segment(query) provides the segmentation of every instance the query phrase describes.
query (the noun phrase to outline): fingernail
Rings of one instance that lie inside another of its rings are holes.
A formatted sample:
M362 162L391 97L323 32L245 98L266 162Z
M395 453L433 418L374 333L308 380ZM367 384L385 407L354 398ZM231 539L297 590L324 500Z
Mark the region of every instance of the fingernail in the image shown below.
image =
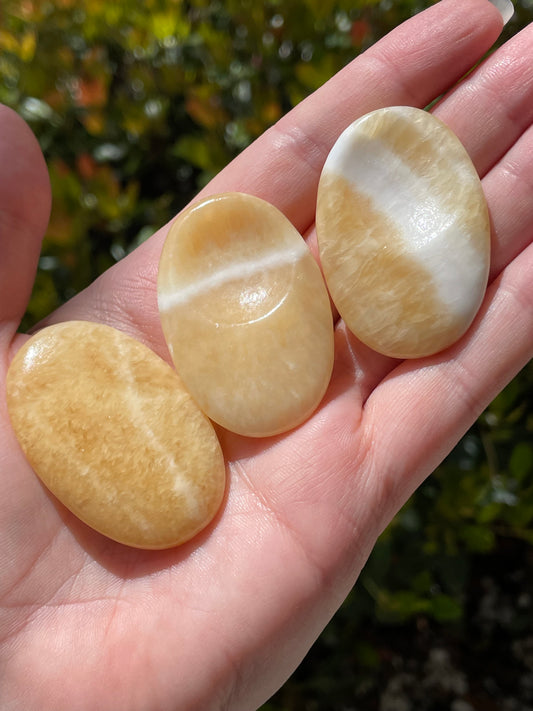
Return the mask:
M509 0L489 0L500 12L502 16L504 25L506 25L514 14L514 8L513 3Z

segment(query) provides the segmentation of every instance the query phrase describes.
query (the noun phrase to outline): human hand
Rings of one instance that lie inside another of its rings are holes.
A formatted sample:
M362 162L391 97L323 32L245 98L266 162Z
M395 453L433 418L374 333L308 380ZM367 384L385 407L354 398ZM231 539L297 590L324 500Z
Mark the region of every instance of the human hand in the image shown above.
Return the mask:
M228 468L228 497L211 528L186 545L170 551L139 551L115 544L85 527L55 502L39 483L22 454L9 424L4 394L0 400L3 496L0 505L0 681L0 707L9 709L69 711L252 710L273 693L296 666L352 586L378 536L410 494L435 467L494 396L532 356L531 330L533 203L530 195L533 178L533 31L531 27L502 47L455 89L449 90L485 53L501 30L501 17L485 0L444 0L396 30L355 61L257 141L213 181L202 194L238 190L258 195L280 208L316 248L313 227L317 182L326 154L341 131L358 116L384 105L407 104L423 107L448 90L434 112L458 134L481 174L493 222L491 281L482 309L468 333L448 351L419 361L395 362L366 349L338 322L336 326L336 360L330 388L320 408L303 426L283 436L256 441L220 432ZM0 287L2 375L25 336L15 334L30 293L49 204L49 189L43 161L27 128L11 111L0 112L2 165L9 167L0 178ZM167 229L163 230L47 319L47 323L81 318L110 324L136 337L168 360L157 311L156 282L158 258Z

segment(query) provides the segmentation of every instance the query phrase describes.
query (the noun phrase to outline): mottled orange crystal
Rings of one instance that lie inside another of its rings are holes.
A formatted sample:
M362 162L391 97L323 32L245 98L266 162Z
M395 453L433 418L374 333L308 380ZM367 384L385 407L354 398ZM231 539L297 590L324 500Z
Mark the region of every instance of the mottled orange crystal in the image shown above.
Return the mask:
M212 425L191 398L173 368L139 342L108 326L85 322L67 322L42 329L19 350L10 367L7 380L7 403L14 430L30 464L46 486L72 512L90 526L110 538L133 547L154 549L171 547L191 539L213 519L221 504L225 486L225 467L222 453Z
M357 120L341 135L327 158L319 184L316 219L317 236L322 266L332 299L350 330L362 341L379 352L399 358L421 357L440 351L455 342L469 327L481 303L487 283L490 254L490 230L489 215L480 180L468 155L456 136L439 120L427 112L409 107L389 107L372 112Z
M162 326L177 371L202 410L212 419L229 430L248 436L268 436L291 429L309 417L321 401L330 379L333 361L333 326L329 297L319 269L302 237L282 213L263 200L242 193L228 193L209 198L189 208L178 216L168 234L159 265L158 297Z

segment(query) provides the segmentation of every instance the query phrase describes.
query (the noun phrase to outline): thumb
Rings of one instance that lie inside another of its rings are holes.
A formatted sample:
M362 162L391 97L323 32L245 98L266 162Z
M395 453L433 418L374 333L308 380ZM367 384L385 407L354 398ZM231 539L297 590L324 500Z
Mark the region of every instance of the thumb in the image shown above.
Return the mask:
M0 105L0 332L2 341L9 343L15 332L26 309L32 290L43 235L49 218L51 201L50 183L44 158L35 137L25 122L11 109Z

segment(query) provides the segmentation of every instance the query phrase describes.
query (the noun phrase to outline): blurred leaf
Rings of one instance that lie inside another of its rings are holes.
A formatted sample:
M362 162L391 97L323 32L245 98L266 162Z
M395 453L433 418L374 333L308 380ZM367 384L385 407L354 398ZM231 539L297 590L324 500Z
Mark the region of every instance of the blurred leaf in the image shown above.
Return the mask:
M491 529L485 526L473 524L470 524L461 526L460 533L461 537L467 545L468 550L478 553L491 551L495 544L495 534Z
M388 591L382 591L379 597L376 613L381 621L393 622L398 623L406 620L415 615L426 614L431 611L431 601L418 595L414 592L410 590L400 590L393 593Z
M380 657L375 647L368 643L362 642L358 642L356 645L355 652L358 663L367 668L375 668L379 667L380 661Z
M185 136L179 140L172 148L174 155L187 161L195 166L206 170L211 164L211 157L206 140L199 137L189 136Z
M480 524L487 524L493 521L499 517L501 513L502 509L501 503L493 501L483 506L477 513L476 517L476 521Z
M531 476L533 473L533 446L525 442L519 442L514 446L509 463L509 469L511 474L521 483L528 476L533 479Z
M446 595L438 595L431 600L431 614L438 622L444 622L457 621L462 617L463 611L462 605L456 600Z

